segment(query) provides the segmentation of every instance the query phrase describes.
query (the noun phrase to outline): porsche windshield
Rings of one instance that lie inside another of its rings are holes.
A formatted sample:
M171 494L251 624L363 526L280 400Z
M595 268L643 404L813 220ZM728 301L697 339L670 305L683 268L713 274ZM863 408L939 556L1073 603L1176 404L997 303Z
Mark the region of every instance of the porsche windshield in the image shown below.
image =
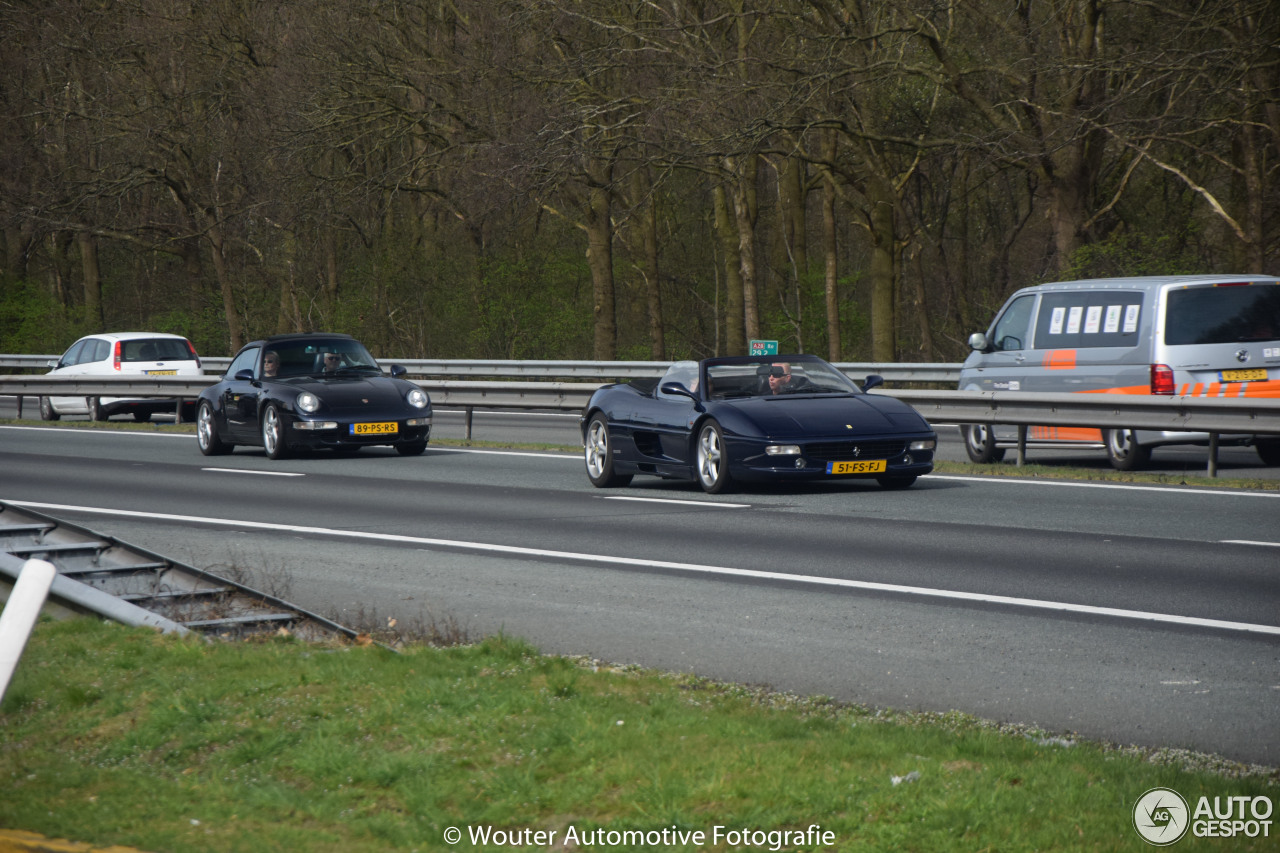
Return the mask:
M283 342L268 346L267 358L273 355L278 359L278 375L282 377L311 375L349 375L356 373L381 372L375 360L359 342L352 340L337 340L329 341L310 339L305 341Z
M707 365L708 397L713 400L752 397L772 397L801 394L840 394L861 393L855 384L843 374L824 361L804 359L787 361L714 364Z

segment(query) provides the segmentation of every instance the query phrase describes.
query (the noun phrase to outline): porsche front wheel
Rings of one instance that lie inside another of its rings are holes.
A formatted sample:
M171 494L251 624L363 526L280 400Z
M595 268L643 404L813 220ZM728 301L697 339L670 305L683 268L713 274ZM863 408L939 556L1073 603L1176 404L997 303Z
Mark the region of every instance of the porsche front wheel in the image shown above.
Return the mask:
M265 452L270 459L277 460L284 458L289 454L285 436L285 423L276 404L269 404L264 410L262 416L262 439Z
M593 485L601 488L627 485L632 479L631 475L619 475L614 470L614 457L612 443L606 420L602 414L596 413L590 420L585 434L584 455L587 475Z
M716 421L706 421L699 431L695 455L697 479L703 490L711 494L717 494L731 490L733 484L729 471L729 461L725 451L723 432Z
M220 455L230 452L234 447L222 441L218 433L215 417L211 404L207 402L201 402L197 415L197 438L199 447L202 453L207 456Z

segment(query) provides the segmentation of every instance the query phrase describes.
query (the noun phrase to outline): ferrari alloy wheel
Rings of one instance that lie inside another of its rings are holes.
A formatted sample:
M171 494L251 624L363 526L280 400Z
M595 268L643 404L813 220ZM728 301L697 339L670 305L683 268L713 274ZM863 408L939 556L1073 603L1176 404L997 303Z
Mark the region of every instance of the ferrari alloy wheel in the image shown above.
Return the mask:
M93 421L105 421L109 418L102 409L100 399L96 397L91 397L86 399L86 406L89 419Z
M41 419L47 421L55 421L60 419L60 414L54 409L50 398L46 397L39 397L39 409Z
M600 488L624 486L631 482L632 476L615 474L612 444L606 420L602 414L596 413L589 421L585 436L584 447L584 458L588 477L593 485Z
M698 482L704 491L711 494L723 493L731 489L732 482L728 467L729 461L725 453L723 434L719 425L714 420L708 420L701 428L698 435L695 457Z
M270 459L277 460L285 458L288 454L288 450L284 432L285 428L284 420L275 404L268 404L262 415L262 441L265 452Z
M962 434L966 451L969 457L973 462L981 464L996 462L1002 460L1005 454L1005 449L996 447L994 433L992 427L986 424L967 424L962 427Z
M231 451L234 447L222 441L219 436L213 410L210 403L201 401L197 415L197 437L200 450L205 456L221 455Z
M1104 430L1104 437L1108 458L1113 468L1124 471L1134 471L1145 467L1150 458L1151 448L1139 444L1132 429Z

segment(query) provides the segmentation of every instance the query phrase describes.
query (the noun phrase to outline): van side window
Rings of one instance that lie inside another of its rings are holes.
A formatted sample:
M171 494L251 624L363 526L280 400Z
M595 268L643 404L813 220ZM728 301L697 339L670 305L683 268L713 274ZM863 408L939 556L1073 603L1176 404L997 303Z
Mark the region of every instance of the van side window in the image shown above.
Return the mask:
M991 338L991 345L995 351L1008 351L1025 349L1028 344L1027 336L1035 300L1035 295L1026 295L1017 299L1008 306L994 326Z
M1055 292L1043 294L1036 329L1036 347L1043 349L1068 349L1098 347L1132 347L1137 345L1143 293L1130 291L1091 290L1080 292Z

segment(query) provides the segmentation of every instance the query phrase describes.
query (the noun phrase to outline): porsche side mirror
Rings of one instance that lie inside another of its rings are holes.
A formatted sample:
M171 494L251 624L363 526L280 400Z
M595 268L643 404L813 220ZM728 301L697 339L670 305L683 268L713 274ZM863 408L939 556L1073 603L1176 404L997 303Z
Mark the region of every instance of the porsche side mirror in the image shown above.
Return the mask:
M253 369L243 369L236 372L233 378L238 381L253 381L254 377Z
M404 366L397 364L393 364L390 368L390 375L394 378L399 378L404 376L407 374L407 370Z
M865 392L869 391L884 384L884 378L880 375L872 374L867 376L863 384L862 390Z
M971 349L982 352L989 352L989 343L986 334L979 332L969 335L968 344Z

